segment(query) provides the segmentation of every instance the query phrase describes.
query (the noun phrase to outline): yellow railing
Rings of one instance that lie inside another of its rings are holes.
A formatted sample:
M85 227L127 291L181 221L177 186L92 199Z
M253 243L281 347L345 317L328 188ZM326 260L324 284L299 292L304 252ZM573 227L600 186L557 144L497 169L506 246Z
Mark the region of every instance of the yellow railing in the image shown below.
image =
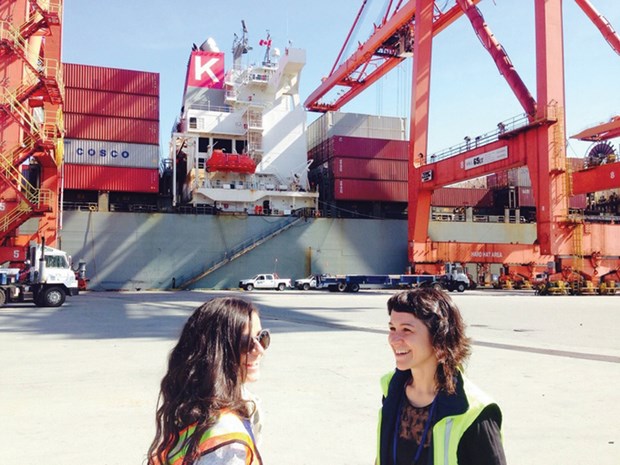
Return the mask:
M24 195L30 204L37 205L39 204L39 189L35 188L22 174L18 168L14 167L8 158L0 158L0 169L3 176L7 179L11 181L13 186L19 186L19 189Z
M50 13L58 14L60 18L62 11L62 0L37 0L37 5L43 10Z
M0 231L6 232L11 229L11 226L23 217L29 214L32 210L30 206L25 202L21 202L16 208L10 211L5 215L0 218Z
M5 89L4 94L3 92L4 99L9 106L11 111L15 114L18 115L30 134L38 134L40 130L39 125L27 108L21 103L19 101L16 94L12 91Z
M60 95L64 98L65 92L64 77L62 69L62 65L60 61L55 59L44 59L44 73L46 77L54 80L57 84L59 91Z
M32 153L35 147L35 142L33 138L27 135L26 134L22 143L15 146L5 152L1 152L0 155L3 159L6 159L6 162L15 165L17 160L23 159L23 155ZM0 163L4 163L1 160Z

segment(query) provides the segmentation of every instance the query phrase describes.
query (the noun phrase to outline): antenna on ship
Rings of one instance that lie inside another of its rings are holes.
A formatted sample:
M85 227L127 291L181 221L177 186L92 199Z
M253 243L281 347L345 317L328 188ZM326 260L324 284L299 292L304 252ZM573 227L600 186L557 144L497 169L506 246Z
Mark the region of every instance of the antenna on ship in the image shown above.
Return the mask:
M235 34L234 35L233 45L232 49L234 66L237 67L241 58L243 54L247 54L252 49L248 44L247 32L247 28L243 19L242 22L242 34L241 38Z

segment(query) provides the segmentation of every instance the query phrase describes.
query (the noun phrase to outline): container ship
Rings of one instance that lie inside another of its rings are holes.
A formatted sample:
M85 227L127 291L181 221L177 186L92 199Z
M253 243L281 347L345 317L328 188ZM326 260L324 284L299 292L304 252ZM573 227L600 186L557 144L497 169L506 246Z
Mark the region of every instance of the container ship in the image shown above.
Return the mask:
M207 39L202 45L193 47L190 55L181 110L170 145L170 160L174 160L173 203L213 209L217 213L236 213L278 215L287 215L298 212L312 213L317 207L318 192L311 191L308 181L306 126L306 113L300 102L299 91L300 74L305 63L305 50L287 47L283 53L271 45L271 37L259 42L265 48L264 59L258 64L244 64L249 48L246 25L242 21L243 31L240 37L236 36L232 46L233 64L228 71L225 67L225 54L221 52L212 38Z

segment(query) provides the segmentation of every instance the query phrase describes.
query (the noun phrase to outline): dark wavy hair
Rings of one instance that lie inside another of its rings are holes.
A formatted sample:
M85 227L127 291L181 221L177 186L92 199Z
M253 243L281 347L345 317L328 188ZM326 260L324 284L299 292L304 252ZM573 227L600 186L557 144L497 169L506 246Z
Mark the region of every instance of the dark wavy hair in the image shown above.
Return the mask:
M446 292L432 288L417 288L396 293L387 301L388 314L395 312L410 313L423 322L429 331L433 347L439 363L435 376L435 380L440 390L453 394L456 387L456 376L471 353L471 340L465 333L465 324L458 308Z
M241 363L242 356L248 352L252 343L251 338L242 336L246 327L251 327L253 315L258 315L258 309L251 303L238 298L227 297L212 299L197 308L187 321L176 345L170 353L167 372L162 380L156 419L156 434L148 452L148 465L167 465L169 452L178 444L181 431L192 425L196 426L194 432L184 443L188 448L182 465L189 465L197 459L198 452L197 447L204 432L215 423L218 412L225 409L247 419L252 413L252 407L242 397L242 386L245 375L245 365Z

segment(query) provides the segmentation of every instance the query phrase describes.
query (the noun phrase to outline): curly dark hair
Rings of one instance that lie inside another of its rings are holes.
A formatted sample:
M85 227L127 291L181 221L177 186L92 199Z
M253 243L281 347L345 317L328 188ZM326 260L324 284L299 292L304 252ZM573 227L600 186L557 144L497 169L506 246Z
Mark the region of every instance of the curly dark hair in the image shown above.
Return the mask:
M429 331L433 347L439 363L435 375L435 379L439 389L451 394L455 393L457 373L471 353L471 339L465 335L465 324L458 308L446 292L429 287L412 289L396 293L387 301L388 314L395 312L410 313L423 322Z
M212 299L197 308L187 321L176 345L170 353L167 372L162 380L156 419L156 434L148 452L148 465L168 465L168 453L177 445L182 431L192 425L196 426L193 434L184 441L188 448L182 465L189 465L196 460L198 453L197 447L204 432L215 423L218 412L225 409L245 418L250 418L252 407L242 398L242 388L245 372L242 356L248 352L252 343L251 338L243 336L244 329L251 326L252 318L258 316L258 309L251 303L239 298L227 297Z

